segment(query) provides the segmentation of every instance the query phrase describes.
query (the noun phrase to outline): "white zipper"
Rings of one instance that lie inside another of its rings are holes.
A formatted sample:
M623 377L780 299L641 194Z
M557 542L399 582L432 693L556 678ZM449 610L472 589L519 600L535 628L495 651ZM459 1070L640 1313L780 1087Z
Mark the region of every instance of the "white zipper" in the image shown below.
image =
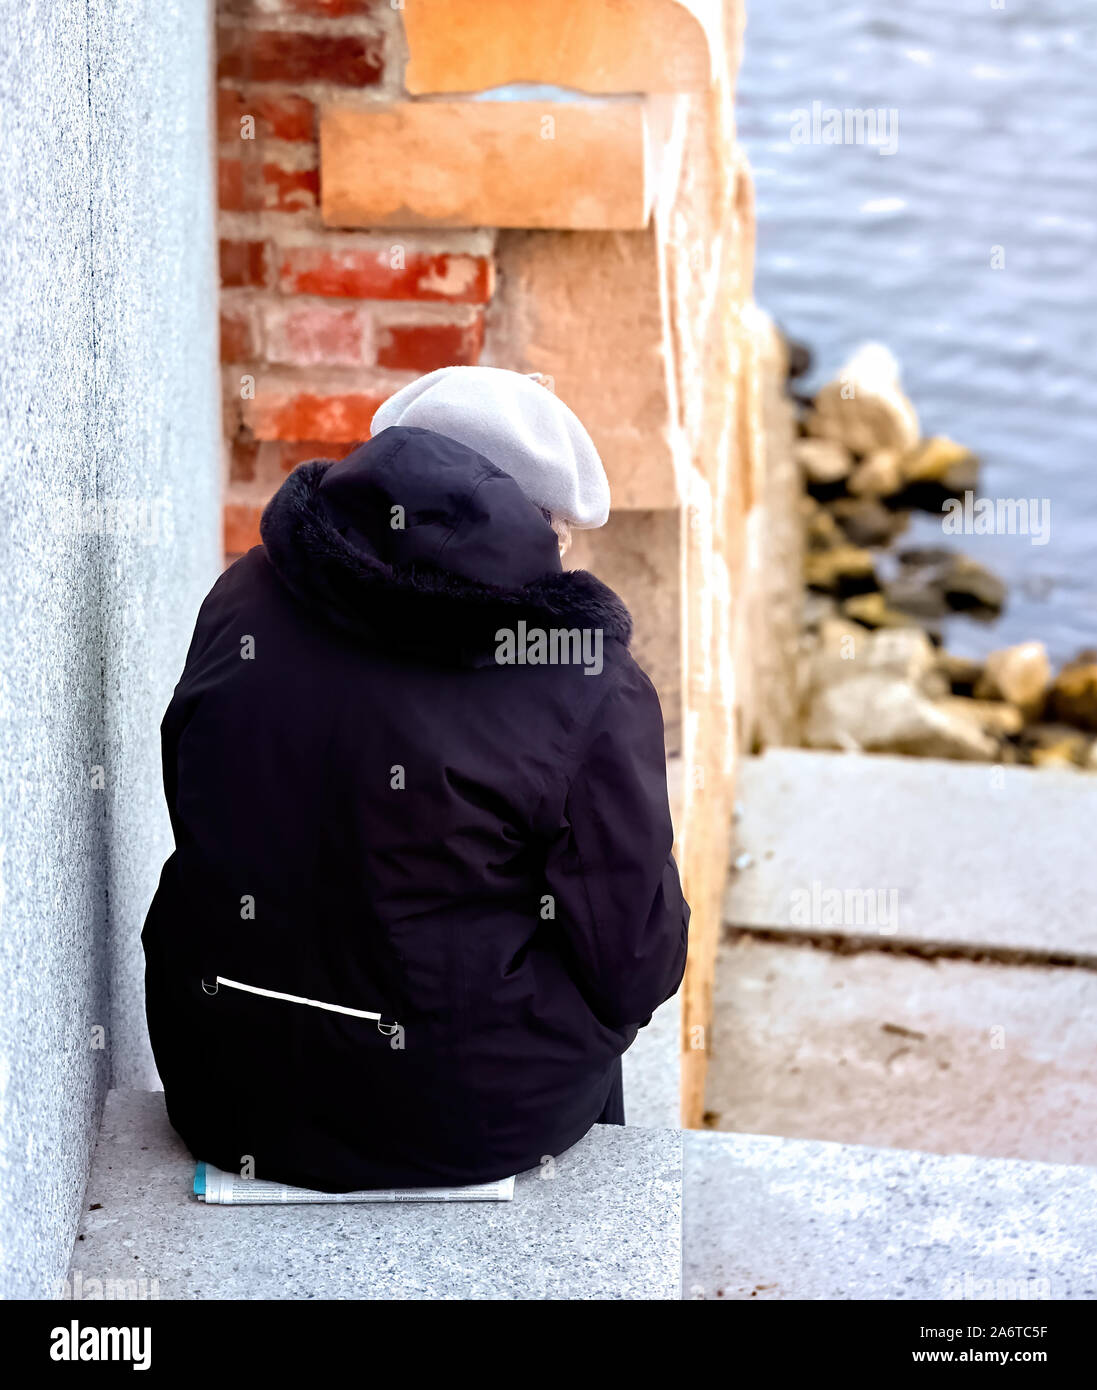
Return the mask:
M347 1015L381 1022L382 1016L379 1012L366 1011L258 987L217 975L213 989L203 979L202 988L208 995L216 994L218 988L222 985L261 996L321 1009Z

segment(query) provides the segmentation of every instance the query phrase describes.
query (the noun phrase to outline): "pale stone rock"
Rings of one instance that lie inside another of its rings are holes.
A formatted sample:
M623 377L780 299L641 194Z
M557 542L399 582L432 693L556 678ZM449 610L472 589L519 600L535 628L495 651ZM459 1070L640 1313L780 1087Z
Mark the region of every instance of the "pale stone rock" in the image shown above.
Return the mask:
M857 497L882 498L896 494L902 487L901 455L897 449L878 449L869 454L854 470L847 484L848 491Z
M1035 718L1043 708L1051 678L1051 668L1045 644L1038 641L1030 641L993 652L986 659L984 669L974 688L976 698L1008 701L1019 708L1027 718Z
M795 455L808 482L813 484L824 485L840 482L850 474L853 466L853 459L847 448L837 440L818 438L802 438L797 440L794 447Z
M901 471L904 482L908 484L931 483L939 484L947 490L960 493L976 485L978 473L978 461L970 450L945 436L934 436L923 440L901 459Z
M895 608L891 607L885 594L880 590L851 596L842 603L842 610L846 615L867 627L875 629L897 629L918 627L918 622L912 615Z
M869 343L858 350L835 379L821 389L814 400L814 410L807 423L809 434L840 441L857 455L867 455L878 449L896 449L903 453L911 451L919 441L918 417L913 406L901 389L898 366L892 354L880 344Z
M927 635L917 627L899 628L870 632L860 625L837 618L827 618L821 624L812 665L813 685L819 687L859 677L868 672L893 676L920 687L936 671L936 653Z
M1065 666L1056 678L1051 688L1050 705L1054 717L1066 723L1090 730L1097 730L1097 653L1086 651Z
M848 586L868 587L873 583L874 569L874 560L870 551L847 544L842 544L826 550L807 553L804 558L804 569L806 582L810 587L828 592L839 592Z
M889 752L964 760L992 760L997 754L997 741L982 729L977 719L943 707L923 696L906 680L883 671L871 671L817 691L809 709L804 737L808 747Z
M985 731L995 736L1012 737L1020 733L1024 725L1024 717L1020 709L1014 705L998 699L975 699L959 696L949 696L939 702L941 707L960 716L975 719Z

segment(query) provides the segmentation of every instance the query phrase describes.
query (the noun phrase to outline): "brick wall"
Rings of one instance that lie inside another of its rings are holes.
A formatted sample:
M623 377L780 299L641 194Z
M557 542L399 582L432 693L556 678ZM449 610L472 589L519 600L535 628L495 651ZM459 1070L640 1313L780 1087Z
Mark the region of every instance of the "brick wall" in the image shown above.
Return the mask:
M319 210L318 105L329 98L375 103L402 98L405 57L400 11L387 0L218 0L218 113L221 286L221 348L226 452L225 551L231 558L257 543L261 508L289 470L308 457L340 457L367 436L375 407L403 383L439 366L477 362L494 283L493 234L489 231L350 232L324 227Z

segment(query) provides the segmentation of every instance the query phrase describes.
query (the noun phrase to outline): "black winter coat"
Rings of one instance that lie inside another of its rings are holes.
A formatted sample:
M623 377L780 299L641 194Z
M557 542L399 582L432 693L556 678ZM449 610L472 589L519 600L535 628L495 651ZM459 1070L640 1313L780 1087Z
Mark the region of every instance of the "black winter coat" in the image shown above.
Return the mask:
M148 1026L171 1121L195 1156L233 1171L250 1162L255 1176L331 1191L489 1181L533 1166L575 1143L600 1116L619 1056L683 977L689 915L672 857L660 706L652 685L628 653L630 618L617 596L587 572L562 572L553 529L510 476L458 442L427 430L390 427L341 461L298 466L266 508L259 545L223 573L202 606L184 671L162 724L165 786L175 841L144 929ZM586 639L585 660L538 664L537 636L573 630Z

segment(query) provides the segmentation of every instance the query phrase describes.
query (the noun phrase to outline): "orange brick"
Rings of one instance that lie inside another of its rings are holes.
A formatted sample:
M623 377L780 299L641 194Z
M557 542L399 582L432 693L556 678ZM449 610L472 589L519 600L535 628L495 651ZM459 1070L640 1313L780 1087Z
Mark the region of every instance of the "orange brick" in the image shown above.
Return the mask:
M371 419L387 395L360 392L265 391L261 389L253 400L243 402L243 420L257 439L288 441L340 441L369 438Z

